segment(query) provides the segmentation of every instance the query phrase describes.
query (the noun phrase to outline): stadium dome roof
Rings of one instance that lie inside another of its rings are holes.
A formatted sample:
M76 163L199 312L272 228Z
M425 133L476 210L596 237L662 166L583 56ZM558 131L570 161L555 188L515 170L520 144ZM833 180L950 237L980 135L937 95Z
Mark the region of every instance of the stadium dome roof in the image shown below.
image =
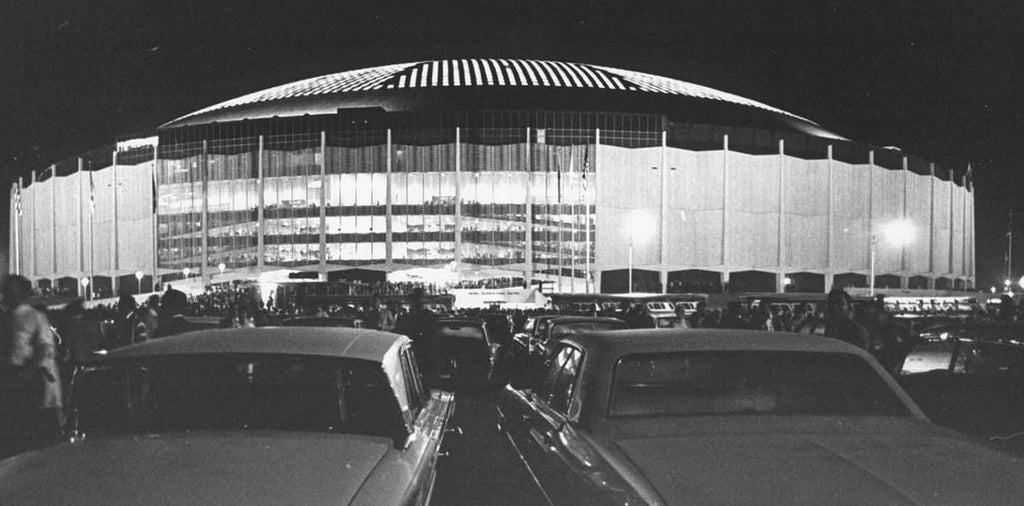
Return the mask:
M650 74L595 65L541 60L507 59L456 59L423 61L367 68L314 77L255 92L201 109L166 123L160 128L168 128L274 117L332 113L345 108L380 107L387 111L436 110L524 110L529 109L661 113L684 122L772 128L797 131L821 137L843 139L812 121L754 100L700 85Z

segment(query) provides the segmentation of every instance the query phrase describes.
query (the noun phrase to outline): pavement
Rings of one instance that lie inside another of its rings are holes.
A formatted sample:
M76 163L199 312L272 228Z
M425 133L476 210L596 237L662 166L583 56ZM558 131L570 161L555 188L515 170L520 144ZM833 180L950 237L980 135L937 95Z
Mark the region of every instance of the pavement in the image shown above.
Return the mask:
M494 392L456 396L456 423L463 430L461 435L450 433L446 436L443 449L450 454L439 459L438 472L431 505L506 505L539 506L548 504L524 464L515 453L506 437L497 431Z

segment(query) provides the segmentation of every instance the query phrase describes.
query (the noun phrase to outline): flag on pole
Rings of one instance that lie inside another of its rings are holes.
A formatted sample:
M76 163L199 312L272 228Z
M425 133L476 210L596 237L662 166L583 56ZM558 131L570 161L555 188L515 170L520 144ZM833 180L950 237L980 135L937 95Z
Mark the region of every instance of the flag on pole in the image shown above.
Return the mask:
M582 172L581 178L582 180L582 187L585 192L588 188L589 159L589 146L584 146L584 156Z
M89 194L90 208L90 212L91 214L95 212L95 188L92 171L89 171L89 188L90 196Z

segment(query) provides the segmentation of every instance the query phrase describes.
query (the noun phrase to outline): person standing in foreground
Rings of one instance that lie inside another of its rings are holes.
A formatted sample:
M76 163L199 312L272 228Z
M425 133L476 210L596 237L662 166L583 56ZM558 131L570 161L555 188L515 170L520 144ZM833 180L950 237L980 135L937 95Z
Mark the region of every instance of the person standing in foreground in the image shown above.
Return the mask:
M24 438L34 445L51 443L58 439L62 431L62 413L63 401L59 369L56 360L56 339L46 315L26 303L31 290L31 282L22 276L10 275L2 283L3 304L8 312L8 325L4 330L5 340L3 363L4 367L5 410L9 410L8 426L10 435L17 438Z

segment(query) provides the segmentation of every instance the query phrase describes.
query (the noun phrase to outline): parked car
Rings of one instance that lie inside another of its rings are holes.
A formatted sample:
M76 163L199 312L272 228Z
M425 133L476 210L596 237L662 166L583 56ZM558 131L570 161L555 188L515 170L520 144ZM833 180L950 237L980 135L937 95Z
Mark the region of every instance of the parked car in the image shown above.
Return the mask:
M358 328L363 328L363 320L351 318L340 318L307 316L308 317L298 317L286 319L280 322L280 326L289 327L335 327Z
M507 313L484 313L479 316L486 323L488 334L491 340L502 345L511 345L513 337L513 320L511 315Z
M991 441L998 447L1024 457L1024 443L1019 436L1024 420L1024 325L1017 323L974 322L935 326L918 335L903 364L899 380L901 384L930 418L936 422L980 439Z
M557 318L564 317L564 315L556 314L546 314L528 318L525 323L522 332L518 333L513 336L513 350L517 356L527 356L531 351L536 341L546 332L548 321Z
M563 316L547 320L544 332L538 336L531 350L532 354L538 356L543 360L549 356L555 344L566 337L577 334L598 331L619 330L628 328L627 323L617 318L605 317L579 316Z
M613 331L569 336L557 343L546 368L515 379L498 397L498 425L552 504L1007 504L1020 502L1019 480L1024 479L1024 464L1008 455L982 447L953 432L931 423L889 374L866 351L838 341L805 335L756 331L656 329Z
M427 504L431 495L439 449L454 408L453 394L424 390L407 337L369 330L333 328L249 328L202 331L154 340L114 350L76 369L69 401L68 440L56 446L0 461L0 504L409 504Z
M444 318L437 320L438 340L440 351L440 379L445 385L460 389L486 386L495 377L500 355L501 345L492 341L487 330L486 324L482 320L465 318Z

